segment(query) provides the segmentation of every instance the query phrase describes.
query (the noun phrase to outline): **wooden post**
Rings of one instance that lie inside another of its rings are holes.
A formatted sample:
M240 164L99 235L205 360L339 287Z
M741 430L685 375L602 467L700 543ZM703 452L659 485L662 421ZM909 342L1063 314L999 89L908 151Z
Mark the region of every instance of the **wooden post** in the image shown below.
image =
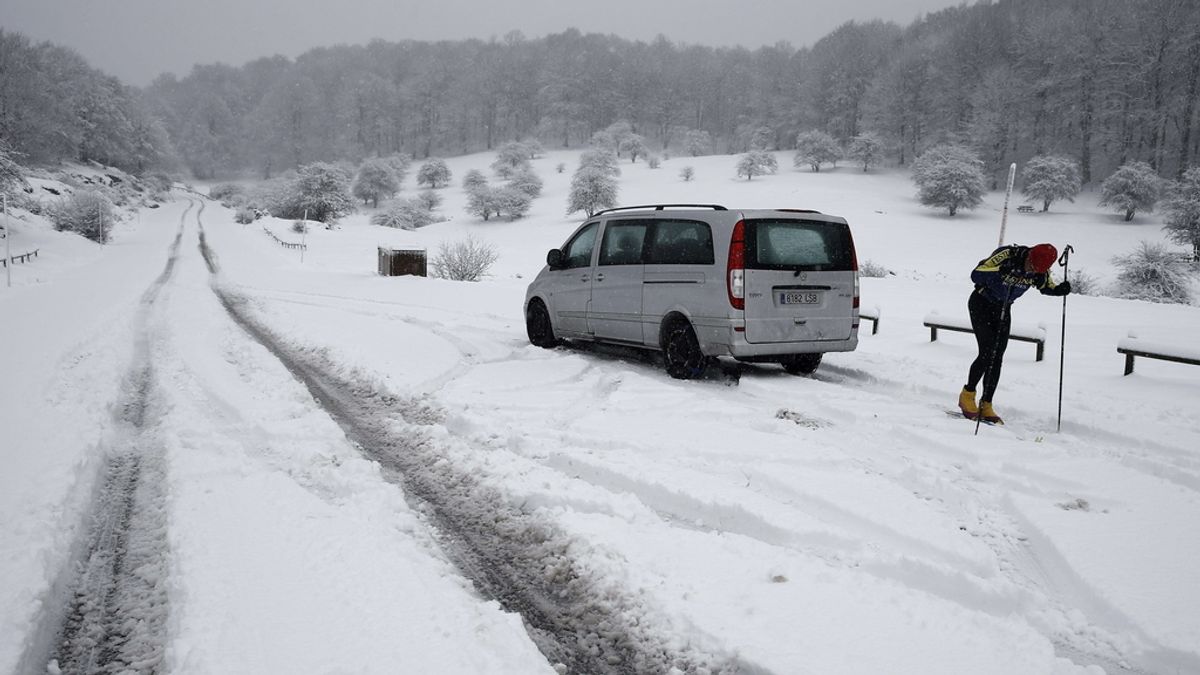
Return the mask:
M1014 185L1016 168L1015 162L1010 165L1005 198L1002 211L1002 217L998 243L998 247L1004 245L1005 234L1008 210L1009 199Z
M7 198L6 194L3 198L4 229L5 239L5 263L7 283L7 287L11 287L11 232L9 222L7 207Z

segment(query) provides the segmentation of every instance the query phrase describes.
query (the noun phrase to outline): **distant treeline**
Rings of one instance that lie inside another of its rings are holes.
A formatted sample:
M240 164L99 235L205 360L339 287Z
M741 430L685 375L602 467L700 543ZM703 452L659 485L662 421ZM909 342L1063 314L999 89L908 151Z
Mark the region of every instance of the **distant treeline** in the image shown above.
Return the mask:
M420 158L492 149L507 140L536 137L549 147L577 147L617 120L627 120L655 151L680 152L687 131L706 131L719 152L742 152L769 128L775 149L791 149L799 132L824 130L843 142L868 131L887 139L892 162L906 165L927 147L946 141L972 146L995 181L1002 180L1008 163L1051 152L1078 160L1085 183L1097 182L1128 161L1145 160L1165 177L1176 177L1200 154L1200 4L1192 0L998 0L933 12L906 28L885 22L846 23L810 47L714 48L657 40L647 43L571 30L533 40L514 33L494 41L392 42L314 49L295 59L265 58L241 66L199 65L184 79L164 75L142 92L132 92L55 47L32 47L20 37L0 32L0 130L20 150L38 158L55 154L104 159L135 168L174 156L197 177L207 178L249 171L266 177L313 161L350 160L404 153ZM23 49L67 68L13 70L8 61Z

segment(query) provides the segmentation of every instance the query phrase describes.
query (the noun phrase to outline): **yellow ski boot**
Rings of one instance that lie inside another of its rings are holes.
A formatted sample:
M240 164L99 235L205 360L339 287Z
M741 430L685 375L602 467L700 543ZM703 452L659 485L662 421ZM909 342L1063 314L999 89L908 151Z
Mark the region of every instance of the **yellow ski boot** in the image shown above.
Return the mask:
M980 404L979 414L982 416L983 421L990 424L1004 424L1002 418L996 414L990 401L985 401Z
M959 407L965 418L975 420L979 413L979 409L976 403L976 392L968 390L964 387L960 394L959 401Z

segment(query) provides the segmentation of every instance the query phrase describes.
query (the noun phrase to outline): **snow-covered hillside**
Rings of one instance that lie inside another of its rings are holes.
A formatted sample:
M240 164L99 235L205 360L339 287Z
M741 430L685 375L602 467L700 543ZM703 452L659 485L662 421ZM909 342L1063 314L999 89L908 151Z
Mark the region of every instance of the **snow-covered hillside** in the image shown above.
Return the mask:
M450 159L455 184L443 190L446 221L414 232L375 228L364 212L306 234L303 258L263 232L298 240L283 220L235 225L232 212L190 193L126 223L104 250L24 220L14 236L37 239L50 258L14 268L14 288L0 292L0 672L41 672L55 656L76 664L124 658L133 672L212 673L530 673L598 663L614 672L888 673L1200 673L1200 422L1191 414L1200 398L1197 367L1142 359L1128 378L1115 345L1128 335L1188 348L1200 330L1200 308L1074 295L1067 298L1062 431L1056 431L1062 300L1030 294L1014 307L1014 324L1046 326L1048 359L1037 363L1031 344L1010 344L996 406L1009 425L981 428L949 416L975 351L972 337L952 332L931 343L921 318L932 312L965 318L969 270L996 245L1001 194L954 218L916 204L912 183L900 171L785 171L747 181L734 177L734 157L672 158L656 170L626 162L620 181L622 204L677 202L818 209L850 220L860 256L896 273L863 280L863 305L881 310L880 333L862 332L856 352L829 355L813 377L791 377L776 366L727 365L702 381L673 381L654 360L621 349L533 348L524 337L524 287L580 220L562 214L575 153L553 152L533 163L547 185L527 219L484 223L466 215L458 178L469 168L488 169L489 154ZM1071 267L1111 282L1111 257L1163 236L1156 216L1124 223L1085 194L1044 214L1010 214L1007 241L1075 246ZM481 283L375 275L377 245L436 248L469 235L495 245L501 257ZM98 586L115 577L105 609L70 599L79 568ZM126 621L117 656L86 646L111 614ZM107 549L93 527L99 514L102 532L126 532ZM65 624L75 646L55 650L56 631ZM83 565L87 550L116 551L108 559ZM696 180L680 181L683 166L695 167Z

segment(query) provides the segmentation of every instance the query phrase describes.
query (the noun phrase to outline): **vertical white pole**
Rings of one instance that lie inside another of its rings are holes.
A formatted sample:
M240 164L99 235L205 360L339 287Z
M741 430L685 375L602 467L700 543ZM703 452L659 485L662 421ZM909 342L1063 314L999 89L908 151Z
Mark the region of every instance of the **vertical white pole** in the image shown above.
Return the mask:
M1009 201L1014 184L1016 168L1016 164L1014 161L1010 166L1007 182L1006 193L1002 213L1002 217L998 243L998 247L1004 245L1006 227Z
M305 209L304 214L304 225L302 231L302 236L300 260L303 264L306 245L306 235L308 227L307 224L307 209Z
M100 247L102 248L104 244L104 233L103 214L102 203L98 197L97 203L99 230L99 235L98 239Z
M11 232L9 222L7 207L7 198L6 194L3 198L4 225L5 241L5 263L7 287L11 287L11 274L13 262L11 256Z

